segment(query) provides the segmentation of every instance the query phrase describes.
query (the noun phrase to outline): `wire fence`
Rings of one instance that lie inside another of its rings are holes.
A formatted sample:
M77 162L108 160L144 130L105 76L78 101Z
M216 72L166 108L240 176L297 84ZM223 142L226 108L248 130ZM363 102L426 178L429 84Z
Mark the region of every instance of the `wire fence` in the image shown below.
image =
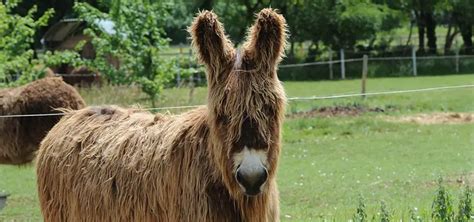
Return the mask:
M295 64L284 64L280 65L279 76L280 80L295 80L299 81L310 80L360 78L362 73L363 65L363 56L368 55L368 62L367 73L368 77L416 76L425 75L465 74L474 72L474 55L456 53L452 55L425 55L419 56L413 48L411 55L393 56L372 56L369 54L360 54L358 58L345 59L345 51L341 50L338 60L331 59L324 61L310 62Z
M278 73L280 80L286 81L287 80L294 81L357 78L361 77L363 55L368 55L368 77L416 76L421 75L432 75L461 74L474 72L474 55L468 51L474 52L474 48L462 48L456 47L451 50L442 52L443 49L439 48L440 54L434 55L421 52L414 46L405 46L381 50L377 49L370 50L364 49L353 50L343 49L336 51L331 50L321 51L313 55L306 54L302 55L305 59L302 58L298 59L294 55L290 55L283 60ZM176 64L173 69L175 81L175 86L182 86L184 82L195 82L195 84L205 84L205 75L203 67L197 63L197 61L189 46L184 46L179 48L174 52L169 52L161 53L162 56L176 60ZM101 77L94 73L75 74L67 73L55 74L67 78L74 82L81 82L81 77L86 82L100 81ZM14 81L19 78L20 74L13 74L5 77L5 79L0 79L0 83ZM302 49L306 52L309 49Z
M414 93L432 91L446 90L455 89L470 88L474 88L474 84L469 84L465 85L461 85L445 86L415 89L403 90L383 91L377 92L355 93L350 93L334 95L320 96L298 97L292 97L288 98L288 101L300 101L319 100L334 99L356 97L361 97L383 95ZM37 117L62 116L66 114L59 112L61 113L46 113L24 114L0 115L0 118L14 118ZM131 108L132 110L143 111L158 111L163 110L184 109L188 109L200 107L206 105L201 105L177 106L164 107L146 108Z
M430 54L413 46L400 46L399 48L395 48L383 50L352 50L342 49L338 51L329 50L325 51L319 51L318 54L310 55L299 52L304 57L298 59L296 55L290 55L283 60L278 73L280 80L297 80L295 81L334 79L360 78L362 70L362 56L368 55L368 77L387 77L398 76L439 75L472 73L474 70L474 55L468 51L474 51L474 48L462 48L458 47L447 50L443 48L438 49L439 54ZM198 67L198 64L190 64L195 62L190 48L180 48L180 52L162 54L164 55L183 59L184 57L191 66ZM176 78L177 86L183 80L188 81L181 72L182 67L176 66ZM204 79L204 73L201 68L201 72L192 74Z

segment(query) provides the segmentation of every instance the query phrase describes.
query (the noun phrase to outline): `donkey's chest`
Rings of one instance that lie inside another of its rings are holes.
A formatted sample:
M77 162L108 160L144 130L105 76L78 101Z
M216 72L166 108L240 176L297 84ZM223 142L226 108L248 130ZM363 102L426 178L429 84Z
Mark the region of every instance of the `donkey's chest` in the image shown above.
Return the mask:
M228 192L223 185L217 184L210 184L206 190L208 206L212 217L211 220L216 221L242 221L241 212L238 208L238 204L231 198Z

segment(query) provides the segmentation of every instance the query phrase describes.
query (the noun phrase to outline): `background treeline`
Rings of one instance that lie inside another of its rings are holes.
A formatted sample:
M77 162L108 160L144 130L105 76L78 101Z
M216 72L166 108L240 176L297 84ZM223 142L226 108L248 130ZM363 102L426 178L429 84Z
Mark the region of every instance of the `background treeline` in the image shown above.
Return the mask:
M472 53L472 33L474 21L474 4L469 0L196 0L192 1L182 0L171 0L165 1L149 0L146 2L163 4L168 7L169 13L163 27L172 44L188 43L186 27L190 22L194 14L200 10L211 9L215 11L226 25L227 31L236 44L242 42L247 28L251 23L256 12L265 7L278 8L288 21L291 36L289 40L290 44L289 55L295 55L296 44L306 43L308 60L314 60L323 49L330 48L337 51L342 48L352 50L386 50L391 46L390 31L402 27L407 27L407 45L416 34L419 52L434 54L439 53L442 48L449 52L452 48L454 39L459 35L462 39L462 48L467 52ZM36 13L38 17L52 7L55 12L53 16L48 23L53 24L63 18L76 17L73 10L74 0L55 1L51 0L22 0L15 9L15 12L24 15L35 5L39 8ZM127 0L88 0L79 2L86 2L104 12L112 11ZM39 40L49 26L45 26L35 36L35 46L40 47ZM448 30L443 33L444 42L439 41L440 36L437 30L441 25Z
M285 64L341 59L340 49L344 50L345 59L360 58L366 53L370 58L404 56L403 60L370 61L369 76L402 76L413 72L413 63L405 58L411 55L415 46L417 56L458 55L469 55L474 53L472 42L474 18L474 5L471 0L192 0L64 0L2 0L0 7L0 86L9 86L28 82L38 77L35 67L39 65L50 67L67 64L76 67L85 67L92 72L99 73L110 84L137 84L155 101L164 87L180 85L183 79L205 79L202 70L190 53L187 29L195 14L202 10L214 10L225 25L228 34L235 44L243 43L248 28L254 20L254 14L266 7L277 8L286 18L290 34ZM42 50L42 37L52 25L65 18L77 18L87 23L88 27L83 33L92 38L91 42L95 51L95 58L85 59L80 54L83 44L78 44L77 49L59 52L50 49ZM472 72L474 62L470 56L460 59L435 59L419 61L419 74L428 75ZM342 67L335 65L329 71L329 65L280 69L279 76L281 80L309 80L328 79L331 72L336 77L340 76ZM362 62L348 64L345 69L347 78L360 77ZM115 33L107 33L96 24L101 21L113 21ZM118 60L120 65L112 65L110 60Z

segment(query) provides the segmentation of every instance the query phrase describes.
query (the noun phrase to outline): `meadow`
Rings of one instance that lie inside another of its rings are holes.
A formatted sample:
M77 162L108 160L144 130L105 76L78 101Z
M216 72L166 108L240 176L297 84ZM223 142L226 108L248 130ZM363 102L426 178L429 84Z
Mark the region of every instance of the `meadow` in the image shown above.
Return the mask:
M450 123L426 124L397 121L402 118L422 113L432 115L443 112L458 113L474 113L474 88L469 88L367 97L363 99L359 97L341 99L302 101L288 101L287 116L283 131L283 148L279 165L278 178L281 200L281 220L286 221L318 221L323 220L348 221L354 215L359 196L365 197L369 219L378 213L381 201L385 202L394 220L408 220L410 210L425 218L430 218L431 206L437 186L436 180L442 176L456 206L462 188L467 185L474 188L474 124L468 119L468 123L454 124ZM0 212L0 221L40 221L41 217L37 197L34 164L24 166L0 166L0 190L11 194L7 207ZM378 78L368 80L368 92L388 91L458 85L474 84L474 75L451 75L434 77ZM139 89L131 87L104 86L80 89L81 93L89 105L113 104L130 107L150 107L149 103ZM284 82L284 86L289 97L335 95L360 92L360 80L343 80L345 81ZM187 88L166 89L158 105L162 107L206 104L206 87L197 87L192 92ZM356 108L361 112L330 115L317 111L324 107L343 107ZM162 112L181 112L185 110L166 110ZM364 112L368 110L378 110L375 112Z

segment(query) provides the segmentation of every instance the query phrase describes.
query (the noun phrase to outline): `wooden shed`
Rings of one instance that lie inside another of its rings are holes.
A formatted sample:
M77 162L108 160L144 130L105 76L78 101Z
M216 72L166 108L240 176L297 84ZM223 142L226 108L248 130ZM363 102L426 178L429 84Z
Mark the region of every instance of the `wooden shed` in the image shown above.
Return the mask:
M50 27L41 40L43 45L46 50L57 51L68 50L72 50L82 41L86 41L80 53L81 57L88 59L93 59L96 55L94 48L91 42L91 37L88 36L82 33L87 26L85 21L78 19L63 19ZM50 67L56 74L61 75L66 82L73 85L83 85L100 84L101 80L100 73L92 70L86 67L74 67L69 64L63 64L56 67ZM106 32L112 34L114 33L114 23L111 21L105 20L101 20L96 23ZM109 57L108 62L117 67L119 66L119 60L116 58Z

